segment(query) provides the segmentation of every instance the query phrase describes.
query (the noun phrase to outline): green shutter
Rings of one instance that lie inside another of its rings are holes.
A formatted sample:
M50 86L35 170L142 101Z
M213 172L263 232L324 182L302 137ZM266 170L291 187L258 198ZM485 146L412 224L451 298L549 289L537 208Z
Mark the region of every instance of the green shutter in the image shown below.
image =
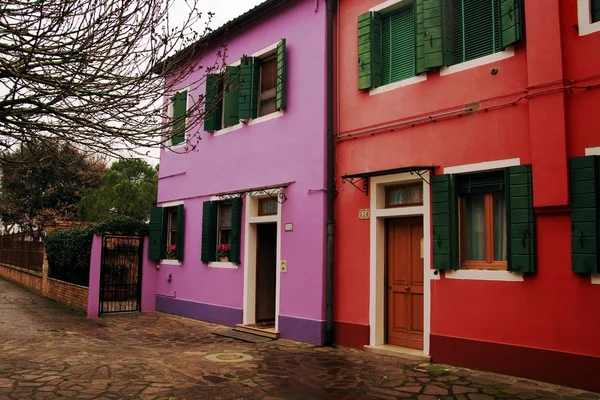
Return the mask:
M424 8L423 4L424 0L416 0L414 7L415 7L415 70L416 74L420 74L426 71L424 64L425 59L424 56Z
M277 62L276 69L277 67L276 100L276 110L284 110L286 106L286 43L286 39L282 39L277 46Z
M242 60L240 79L239 102L238 104L239 112L238 114L240 119L249 119L257 117L258 103L258 98L260 86L260 60L256 57L247 57Z
M509 206L508 219L508 270L513 272L532 273L536 272L536 256L535 214L533 207L533 191L531 165L522 165L506 168L507 198Z
M598 217L597 213L598 195L598 172L600 165L596 156L576 157L569 160L571 204L572 238L572 271L581 274L600 272L597 253L598 247Z
M240 263L241 228L242 224L242 210L243 210L241 198L234 198L232 201L231 233L230 242L231 247L230 258L231 263Z
M432 245L433 253L433 268L439 270L455 270L459 268L458 257L458 205L457 198L454 187L454 178L451 174L433 176L431 180L432 190L432 220L433 230Z
M426 69L433 69L444 65L444 45L443 40L444 36L443 11L443 0L423 0L423 36L424 48L423 52L424 58L423 67Z
M240 75L239 77L240 67L232 67L230 66L226 68L227 73L225 79L224 90L223 123L224 127L239 124L238 109L239 93L240 87L239 89Z
M205 108L204 123L204 130L208 132L213 132L221 129L222 103L221 98L222 82L220 74L208 74L206 78Z
M495 53L501 50L501 33L498 0L483 1L463 0L454 0L454 6L452 10L453 30L453 52L452 63L456 64L471 60Z
M153 206L151 209L149 229L149 235L148 258L157 261L161 259L161 249L164 247L162 242L163 232L163 208Z
M453 9L452 0L443 0L442 7L443 5L443 32L444 58L444 65L448 66L453 64L454 56L454 46L453 23Z
M205 201L203 205L202 232L201 257L202 262L216 261L217 239L217 228L218 206L218 202Z
M600 0L591 0L591 17L592 23L600 21Z
M377 87L381 85L381 25L382 23L380 14L375 12L369 12L359 16L358 21L358 86L359 90L363 90Z
M185 139L186 120L187 108L187 91L177 92L173 97L173 128L172 145L176 145L182 143Z
M522 18L523 6L521 0L500 0L500 24L502 33L501 34L501 47L503 49L510 45L515 43L521 39L522 35Z
M381 72L383 85L398 81L415 76L415 35L413 6L412 4L387 16L382 19L382 61Z
M181 204L177 206L177 230L178 228L177 234L176 253L176 257L179 261L183 261L184 247L184 237L185 233L184 222L185 218L184 217L184 206L185 205Z

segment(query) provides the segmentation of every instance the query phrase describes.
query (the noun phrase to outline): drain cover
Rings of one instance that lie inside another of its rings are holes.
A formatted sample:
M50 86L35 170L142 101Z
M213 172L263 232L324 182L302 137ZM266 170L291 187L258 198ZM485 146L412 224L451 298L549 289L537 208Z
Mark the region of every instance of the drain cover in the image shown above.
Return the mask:
M252 356L242 353L218 353L214 354L205 355L205 359L216 362L224 362L228 363L243 362L252 360L253 358Z

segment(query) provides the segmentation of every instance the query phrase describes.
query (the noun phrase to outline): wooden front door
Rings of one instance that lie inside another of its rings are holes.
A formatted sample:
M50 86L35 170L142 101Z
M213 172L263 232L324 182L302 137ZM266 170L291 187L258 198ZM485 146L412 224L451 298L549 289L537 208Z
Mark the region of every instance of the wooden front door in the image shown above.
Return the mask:
M424 318L423 293L424 265L422 256L421 243L423 236L423 219L418 217L391 219L387 221L387 238L386 249L387 279L387 344L423 349L423 324Z
M276 262L277 230L277 223L269 223L267 224L257 224L257 231L256 288L256 323L275 321L276 278L277 267Z

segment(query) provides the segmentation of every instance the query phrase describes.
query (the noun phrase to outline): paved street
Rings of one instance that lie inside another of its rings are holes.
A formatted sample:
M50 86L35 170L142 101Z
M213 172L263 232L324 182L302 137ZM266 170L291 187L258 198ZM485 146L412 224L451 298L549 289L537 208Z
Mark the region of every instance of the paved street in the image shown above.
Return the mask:
M160 313L108 315L96 320L88 320L82 314L72 312L0 279L0 399L55 399L60 398L93 399L303 399L395 399L399 398L480 400L493 399L520 399L563 398L599 399L597 394L509 377L438 365L431 365L378 356L349 349L320 348L285 340L254 344L214 335L210 332L227 329L220 326Z

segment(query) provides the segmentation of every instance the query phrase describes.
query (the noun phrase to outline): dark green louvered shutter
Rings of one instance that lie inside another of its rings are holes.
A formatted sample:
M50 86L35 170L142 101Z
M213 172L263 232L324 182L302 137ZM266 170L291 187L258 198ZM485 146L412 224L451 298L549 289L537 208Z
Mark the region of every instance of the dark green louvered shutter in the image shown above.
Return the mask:
M508 270L513 272L532 273L536 272L536 246L535 223L535 215L533 207L533 191L531 165L521 165L512 167L506 168L507 196L509 206L508 219L509 242L508 245Z
M231 231L230 244L231 245L230 260L233 263L240 263L241 236L242 216L243 204L241 198L234 198L232 202Z
M205 201L203 205L202 232L201 257L201 261L206 263L216 260L217 240L217 229L218 207L218 202Z
M414 4L415 12L415 70L416 74L420 74L426 71L424 64L424 8L423 4L424 0L416 0Z
M433 235L432 239L433 259L433 268L440 270L454 270L458 269L458 224L457 220L458 214L458 205L457 198L454 187L454 179L451 174L433 176L431 180L432 190L432 217Z
M457 64L485 56L501 50L501 42L500 11L498 5L497 0L489 1L477 2L466 0L455 0L455 6L452 10L453 32L453 52L452 63Z
M222 82L220 74L208 74L206 78L205 108L204 123L204 130L208 132L213 132L221 129L222 103L221 98Z
M591 19L592 23L600 21L600 0L591 0Z
M161 259L161 251L164 246L162 242L163 232L163 208L153 206L151 209L149 229L149 235L148 258L152 260L157 260L157 261Z
M276 89L276 110L280 111L285 109L286 103L286 39L282 39L277 46L277 62L276 66L277 70L276 72L277 76Z
M383 85L398 81L415 76L415 35L413 6L410 5L382 18L382 61L381 72Z
M242 60L240 79L239 102L239 118L246 119L256 118L258 110L258 98L260 86L260 60L256 57L247 57Z
M522 35L522 17L523 9L522 0L500 0L500 25L502 33L501 34L501 47L503 49L510 45L515 43L521 39Z
M600 272L597 253L598 249L598 217L597 213L598 201L598 172L600 165L596 156L576 157L569 160L571 203L572 237L572 271L580 274L595 273Z
M185 139L186 120L187 108L187 91L183 91L175 94L173 98L173 129L172 144L175 145L182 143Z
M240 68L228 66L226 70L224 89L225 96L224 94L223 126L232 126L239 123L238 110L239 93L240 87L239 89L240 75L239 77Z
M381 25L382 23L380 14L375 12L369 12L359 16L358 21L358 86L359 90L374 88L381 86Z
M179 261L183 261L184 247L184 236L185 232L184 225L184 206L185 205L181 204L177 206L177 234L176 253L175 251L176 257Z
M444 41L443 43L444 33L443 0L418 0L423 2L423 66L426 70L436 68L444 65Z

